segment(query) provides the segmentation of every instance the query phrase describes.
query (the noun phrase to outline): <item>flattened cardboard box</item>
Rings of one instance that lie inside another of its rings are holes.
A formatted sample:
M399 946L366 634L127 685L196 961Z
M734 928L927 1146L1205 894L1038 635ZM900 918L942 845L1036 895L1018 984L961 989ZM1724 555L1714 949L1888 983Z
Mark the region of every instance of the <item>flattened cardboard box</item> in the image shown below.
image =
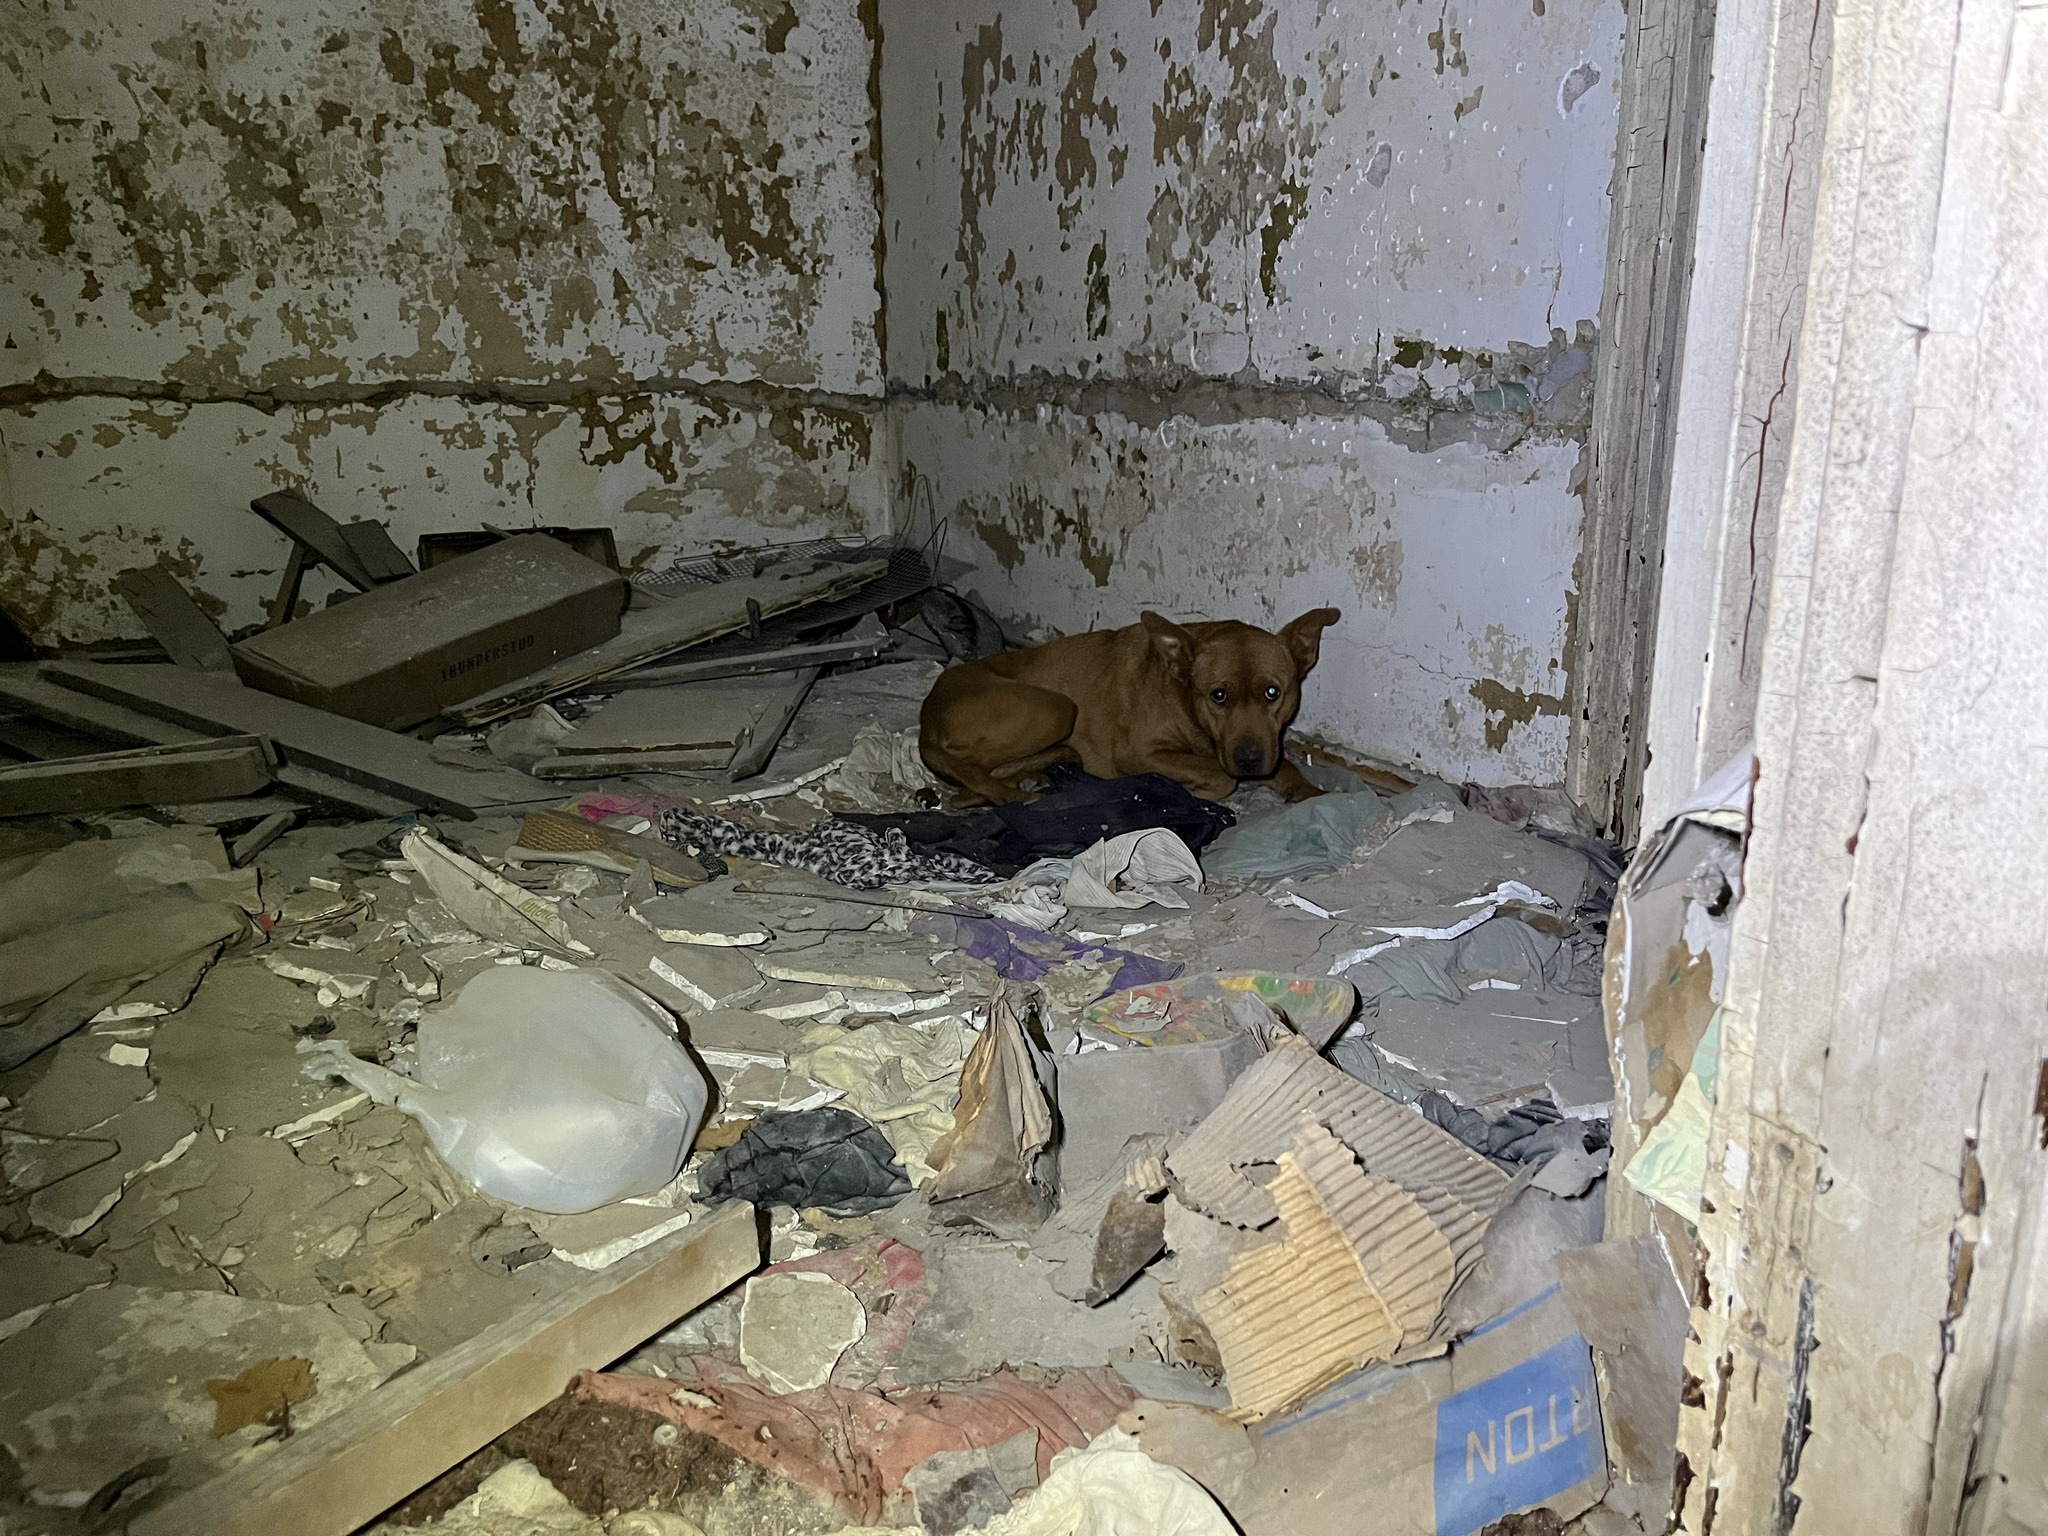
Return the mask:
M399 730L432 718L446 708L526 676L558 660L609 639L618 631L628 591L620 575L543 535L522 535L465 555L233 645L235 669L242 682L273 694L388 729Z
M1608 1486L1607 1459L1590 1352L1555 1286L1455 1345L1448 1356L1397 1367L1379 1366L1338 1384L1294 1414L1267 1421L1253 1429L1254 1466L1228 1507L1248 1536L1471 1536L1508 1514L1544 1506L1568 1521L1600 1500Z

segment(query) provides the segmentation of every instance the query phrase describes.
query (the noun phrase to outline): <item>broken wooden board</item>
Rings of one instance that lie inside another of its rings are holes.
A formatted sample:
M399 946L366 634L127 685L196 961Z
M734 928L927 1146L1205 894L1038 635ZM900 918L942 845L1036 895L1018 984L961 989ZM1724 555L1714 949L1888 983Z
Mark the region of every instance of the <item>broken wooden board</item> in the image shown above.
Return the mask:
M888 650L892 639L879 618L871 614L846 636L809 644L781 644L759 649L738 650L705 659L642 667L609 679L607 686L621 690L670 686L737 677L762 675L878 658Z
M817 665L795 672L773 695L751 729L748 739L735 754L727 771L728 781L737 782L757 775L765 769L785 733L822 671Z
M58 662L44 664L41 674L51 682L203 733L256 733L275 740L287 760L401 799L407 807L423 807L468 820L480 809L535 802L549 797L532 780L509 769L457 769L435 760L424 742L248 688L229 677L155 665L120 666Z
M297 818L296 808L291 811L280 811L272 813L233 841L229 848L230 863L236 868L244 867L288 829Z
M158 807L173 823L191 826L211 826L225 834L230 829L254 825L277 813L304 814L305 806L297 800L273 794L212 801L161 803Z
M0 701L59 726L88 735L117 747L167 745L214 740L231 733L215 728L196 730L117 703L74 690L42 677L35 664L0 665ZM287 760L277 770L277 782L312 801L329 804L371 819L387 819L406 814L418 807L416 800L402 800L364 785L351 783L313 767Z
M114 584L153 638L160 643L174 664L197 670L232 672L232 654L225 636L172 573L159 564L120 572Z
M558 755L541 759L533 764L532 775L537 779L554 781L616 777L625 775L714 771L726 767L732 756L731 748L706 748L667 752L628 752L571 756Z
M578 1372L606 1366L759 1267L763 1255L753 1206L735 1203L614 1263L559 1297L542 1300L458 1347L370 1392L333 1417L165 1506L138 1516L126 1527L133 1536L345 1536L559 1395Z
M237 736L219 740L141 747L0 768L0 817L81 812L254 794L271 786L277 754L261 736Z
M774 568L760 577L689 590L650 609L628 611L616 637L517 682L447 709L448 717L468 725L478 725L514 714L545 700L596 683L704 641L747 628L750 623L848 593L886 571L888 562L882 558L848 563L794 562L779 576Z

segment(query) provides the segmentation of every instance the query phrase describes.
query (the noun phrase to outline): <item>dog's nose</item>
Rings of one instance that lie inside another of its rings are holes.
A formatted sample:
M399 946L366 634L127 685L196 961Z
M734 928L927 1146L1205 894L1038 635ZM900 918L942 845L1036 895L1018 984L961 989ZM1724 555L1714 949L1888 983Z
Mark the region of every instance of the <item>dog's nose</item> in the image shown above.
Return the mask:
M1251 778L1264 777L1268 771L1265 752L1262 746L1254 742L1245 742L1234 747L1232 753L1232 765L1238 776Z

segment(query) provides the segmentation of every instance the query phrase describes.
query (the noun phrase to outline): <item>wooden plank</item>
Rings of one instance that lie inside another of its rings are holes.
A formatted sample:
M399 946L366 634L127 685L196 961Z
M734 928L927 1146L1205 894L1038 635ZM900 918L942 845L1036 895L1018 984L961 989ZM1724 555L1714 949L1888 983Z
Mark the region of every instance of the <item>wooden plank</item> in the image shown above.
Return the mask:
M274 773L274 753L261 737L243 736L218 741L142 747L0 768L0 817L70 813L254 794L269 787Z
M448 709L448 717L473 726L515 714L550 698L595 684L688 647L746 628L751 622L838 597L881 575L888 567L885 558L842 564L833 563L780 576L772 570L763 576L690 590L651 609L627 611L618 636L510 685Z
M758 1268L763 1255L753 1206L737 1202L615 1263L563 1295L539 1301L449 1353L399 1376L332 1417L163 1508L146 1512L128 1523L133 1536L345 1536L558 1396L578 1372L607 1365Z
M729 781L739 781L757 775L763 771L772 757L788 727L821 673L821 667L811 666L795 674L759 718L748 740L735 755L727 773Z
M881 657L891 646L890 634L880 620L871 614L852 632L840 638L811 644L784 645L685 662L649 666L615 676L605 682L608 688L624 690L677 685L728 678L769 674Z
M438 763L423 742L251 689L228 677L167 666L112 666L62 662L44 664L43 675L55 683L203 733L244 733L265 735L276 741L288 760L422 807L469 819L480 809L542 801L551 797L525 776L508 769L466 770Z
M0 702L115 746L165 745L213 739L229 733L214 729L199 731L65 687L43 678L35 664L0 665ZM277 783L310 800L373 819L389 819L415 811L418 805L287 759L277 770Z
M226 637L173 574L160 564L121 571L114 582L129 606L175 664L197 670L232 672L233 660Z

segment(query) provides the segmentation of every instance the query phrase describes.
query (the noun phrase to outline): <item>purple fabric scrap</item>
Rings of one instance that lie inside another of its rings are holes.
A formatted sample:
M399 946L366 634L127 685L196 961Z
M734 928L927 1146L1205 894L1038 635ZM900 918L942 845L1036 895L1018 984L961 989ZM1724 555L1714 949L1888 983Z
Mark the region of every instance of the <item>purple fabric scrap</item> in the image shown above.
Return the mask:
M1098 963L1112 958L1120 962L1119 969L1104 993L1171 980L1182 974L1182 964L1100 945L1089 945L998 917L962 917L939 914L918 914L911 922L912 931L953 943L964 952L993 966L1002 977L1019 982L1035 982L1056 966L1078 960Z

